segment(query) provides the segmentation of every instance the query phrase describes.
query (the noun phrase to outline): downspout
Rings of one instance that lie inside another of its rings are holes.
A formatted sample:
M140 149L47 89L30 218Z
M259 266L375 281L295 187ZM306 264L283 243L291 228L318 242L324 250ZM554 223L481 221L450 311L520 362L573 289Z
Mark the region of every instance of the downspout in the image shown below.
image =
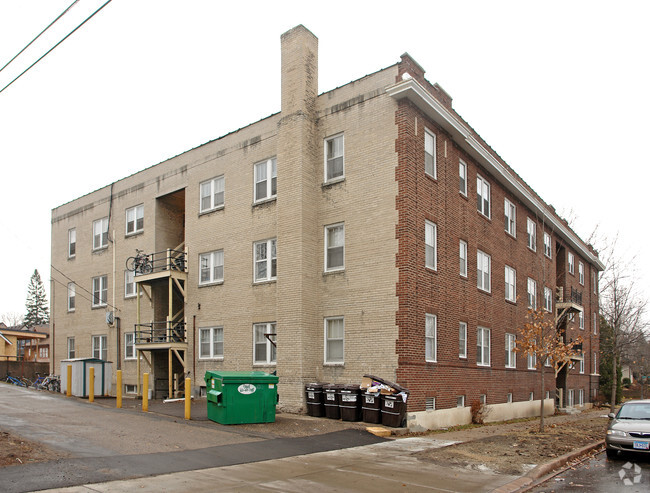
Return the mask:
M195 383L195 386L199 384L197 380L196 371L196 358L195 343L196 339L195 335L196 331L196 315L193 315L193 332L192 336L193 342L192 349L193 371L192 375Z

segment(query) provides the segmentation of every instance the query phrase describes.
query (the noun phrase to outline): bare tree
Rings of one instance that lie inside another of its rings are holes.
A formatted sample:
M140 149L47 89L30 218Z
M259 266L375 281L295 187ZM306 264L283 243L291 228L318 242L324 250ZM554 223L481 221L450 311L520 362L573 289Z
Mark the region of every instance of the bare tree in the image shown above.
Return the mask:
M22 324L24 319L23 315L17 312L6 312L0 315L0 322L3 322L6 326L10 327L14 326L18 326Z

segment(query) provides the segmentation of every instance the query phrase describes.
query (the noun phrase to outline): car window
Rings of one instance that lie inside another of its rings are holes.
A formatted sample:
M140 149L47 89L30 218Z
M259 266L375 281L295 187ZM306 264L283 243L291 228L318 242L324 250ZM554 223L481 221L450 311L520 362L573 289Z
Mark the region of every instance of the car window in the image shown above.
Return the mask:
M621 407L618 414L617 419L650 419L650 405L633 404L629 404Z

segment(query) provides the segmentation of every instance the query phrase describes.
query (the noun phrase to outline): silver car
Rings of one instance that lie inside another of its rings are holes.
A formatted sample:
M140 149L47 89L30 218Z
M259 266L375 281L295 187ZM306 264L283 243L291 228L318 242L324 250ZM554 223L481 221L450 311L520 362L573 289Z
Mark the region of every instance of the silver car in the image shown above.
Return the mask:
M620 408L616 414L612 413L609 414L610 422L606 434L606 453L608 458L615 458L619 452L629 452L650 453L650 399L644 400L637 400L625 402Z

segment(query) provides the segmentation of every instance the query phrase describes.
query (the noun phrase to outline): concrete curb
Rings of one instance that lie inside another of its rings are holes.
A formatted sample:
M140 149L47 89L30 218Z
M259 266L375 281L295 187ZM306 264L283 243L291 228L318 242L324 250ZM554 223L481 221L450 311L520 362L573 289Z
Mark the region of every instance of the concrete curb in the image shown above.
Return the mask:
M497 489L493 490L493 493L522 493L543 482L557 474L560 468L575 459L581 457L598 448L604 446L605 441L601 440L561 456L550 462L539 465L530 471L525 475Z

